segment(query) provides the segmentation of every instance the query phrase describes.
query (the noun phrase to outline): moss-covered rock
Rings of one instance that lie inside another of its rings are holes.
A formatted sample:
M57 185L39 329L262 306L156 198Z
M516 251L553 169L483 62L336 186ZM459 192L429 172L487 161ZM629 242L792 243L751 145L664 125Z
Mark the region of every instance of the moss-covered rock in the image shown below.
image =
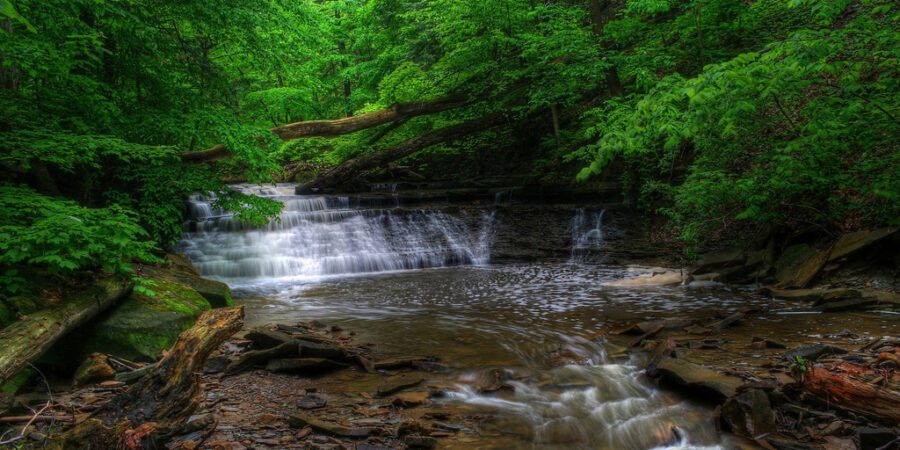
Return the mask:
M165 280L179 283L189 286L205 297L214 308L234 306L231 290L227 284L218 281L202 278L184 255L176 254L166 254L167 263L161 266L148 266L141 269L144 274L155 280Z
M156 285L152 286L153 294L134 292L111 311L84 329L76 333L72 340L77 349L71 352L72 357L80 357L93 352L109 353L129 359L145 361L154 361L173 344L181 332L193 325L201 313L211 308L210 303L195 290L183 284L164 280L155 280Z

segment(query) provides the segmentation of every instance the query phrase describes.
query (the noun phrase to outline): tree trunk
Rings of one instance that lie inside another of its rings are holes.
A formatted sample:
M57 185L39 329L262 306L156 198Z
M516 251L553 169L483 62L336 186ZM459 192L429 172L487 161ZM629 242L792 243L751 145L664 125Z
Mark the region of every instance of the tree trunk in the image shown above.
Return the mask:
M297 188L298 193L308 192L313 189L330 187L344 183L354 178L362 172L379 167L384 167L389 163L433 145L450 141L499 125L506 120L506 116L500 113L496 113L456 125L435 130L409 139L391 148L363 155L357 158L348 160L320 176L315 180Z
M151 371L134 385L102 407L94 416L54 439L50 448L163 448L159 444L166 441L179 430L200 404L200 375L210 353L242 327L244 314L243 307L213 309L203 313L193 327L182 333L174 345Z
M0 332L0 384L4 383L25 368L27 364L36 360L52 347L60 338L105 310L130 292L132 284L117 278L105 278L97 281L94 286L76 294L70 299L64 301L60 306L46 309L30 315L26 319L13 323Z

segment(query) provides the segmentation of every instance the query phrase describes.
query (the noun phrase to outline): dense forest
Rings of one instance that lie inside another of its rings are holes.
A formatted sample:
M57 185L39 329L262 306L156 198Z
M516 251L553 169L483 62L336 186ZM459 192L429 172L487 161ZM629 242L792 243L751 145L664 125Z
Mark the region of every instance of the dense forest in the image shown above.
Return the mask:
M776 223L835 232L873 225L896 224L900 213L900 181L898 60L900 11L892 1L723 0L459 1L301 1L217 2L4 0L0 41L0 145L3 167L0 281L7 292L20 288L19 264L38 265L60 274L90 267L127 272L129 259L153 259L153 250L172 244L180 234L184 198L191 192L214 191L222 204L248 221L266 221L280 206L228 190L226 181L268 182L293 179L324 187L351 186L356 176L384 172L396 162L434 178L514 171L533 183L588 182L597 177L616 177L630 203L666 217L687 244L727 229ZM309 120L363 118L356 122L328 122L302 128Z

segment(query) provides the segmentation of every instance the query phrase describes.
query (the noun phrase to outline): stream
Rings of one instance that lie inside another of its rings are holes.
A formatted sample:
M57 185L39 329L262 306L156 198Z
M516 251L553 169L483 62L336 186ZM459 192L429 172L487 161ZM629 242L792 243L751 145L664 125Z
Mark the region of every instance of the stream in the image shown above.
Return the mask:
M260 228L248 227L210 206L212 199L197 195L190 200L191 219L179 247L205 276L227 282L246 309L248 326L274 322L318 321L355 331L362 342L375 342L381 354L435 356L451 370L444 376L453 389L442 402L497 417L484 431L485 441L461 447L637 449L662 448L730 448L729 439L717 433L711 407L659 389L641 374L637 362L613 352L600 333L608 323L649 318L678 317L716 308L732 308L763 301L749 292L718 285L633 289L605 287L602 282L628 277L642 268L602 263L601 257L610 234L604 231L603 210L571 208L571 257L545 261L490 263L497 222L491 206L455 214L424 208L405 208L396 202L359 202L350 197L295 196L292 184L272 187L237 186L246 192L278 199L286 204L280 219ZM508 375L511 389L481 394L469 382L488 369L499 369Z

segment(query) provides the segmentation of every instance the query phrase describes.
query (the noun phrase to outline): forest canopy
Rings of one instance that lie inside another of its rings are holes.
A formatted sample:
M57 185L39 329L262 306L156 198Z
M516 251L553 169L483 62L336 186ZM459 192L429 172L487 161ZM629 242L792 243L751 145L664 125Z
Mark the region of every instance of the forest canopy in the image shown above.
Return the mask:
M833 232L900 223L900 32L900 9L892 0L597 0L536 2L532 0L261 0L248 2L201 0L0 0L0 268L0 287L10 292L20 288L22 266L40 266L58 275L89 268L128 273L131 259L153 260L154 250L174 245L181 232L186 196L208 191L243 220L261 224L276 216L281 204L228 189L229 181L261 183L296 180L315 190L349 186L399 163L429 177L516 175L529 184L589 183L599 178L620 182L625 200L649 213L665 216L687 244L695 244L706 235L775 224Z

